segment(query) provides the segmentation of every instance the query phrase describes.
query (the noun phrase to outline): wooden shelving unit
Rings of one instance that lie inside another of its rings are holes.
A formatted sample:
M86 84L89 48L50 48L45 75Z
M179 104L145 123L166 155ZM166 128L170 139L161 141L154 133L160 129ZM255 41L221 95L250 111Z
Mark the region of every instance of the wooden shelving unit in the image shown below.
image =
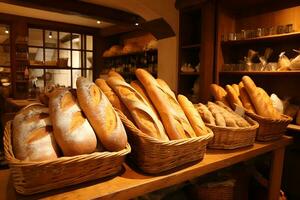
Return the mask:
M248 75L257 76L255 75L261 76L259 75L266 76L300 76L300 71L220 71L219 74L222 75Z

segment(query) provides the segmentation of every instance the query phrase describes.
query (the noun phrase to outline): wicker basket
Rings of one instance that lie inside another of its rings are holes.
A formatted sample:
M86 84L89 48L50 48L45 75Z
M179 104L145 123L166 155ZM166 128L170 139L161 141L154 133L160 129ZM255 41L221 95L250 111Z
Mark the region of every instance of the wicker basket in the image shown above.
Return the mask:
M211 200L233 200L234 198L234 194L235 180L228 180L228 181L217 183L213 183L205 184L197 186L197 199L202 200L200 199Z
M256 137L256 140L261 141L267 141L279 139L284 133L288 124L292 121L292 118L286 115L282 115L282 118L280 119L275 119L263 117L256 114L247 112L246 114L254 120L259 123L259 126Z
M6 125L4 133L4 144L5 156L9 163L9 164L14 186L17 192L26 195L37 193L80 183L92 180L106 177L114 175L121 171L123 162L126 154L130 153L131 149L129 145L123 150L118 152L95 152L91 154L81 155L70 157L61 157L55 160L38 162L21 161L15 158L12 148L11 133L11 120Z
M165 141L161 141L155 138L149 136L140 131L131 121L127 119L125 115L120 111L116 109L123 123L126 127L130 143L132 147L132 152L129 156L132 162L138 166L143 172L151 174L155 174L169 170L183 165L191 162L196 161L203 159L206 149L207 144L213 136L212 132L208 127L209 134L199 137L177 140Z
M254 144L257 130L259 126L257 122L246 116L245 119L252 125L249 127L222 127L206 124L209 128L213 131L214 135L213 139L209 142L208 146L209 148L220 149L234 149L242 147L249 146Z

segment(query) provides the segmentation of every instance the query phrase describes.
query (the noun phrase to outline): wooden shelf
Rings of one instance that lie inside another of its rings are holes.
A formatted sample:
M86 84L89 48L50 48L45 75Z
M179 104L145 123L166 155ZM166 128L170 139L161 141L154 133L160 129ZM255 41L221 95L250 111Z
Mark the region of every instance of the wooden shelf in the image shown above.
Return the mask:
M183 45L180 47L183 49L198 48L202 47L201 46L201 44L199 43L197 44Z
M260 143L256 143L252 146L235 150L207 150L203 160L195 163L190 164L179 169L155 176L143 174L134 170L126 164L124 166L124 171L119 176L104 180L97 180L49 192L28 196L29 199L43 198L44 199L95 199L129 199L157 190L171 186L206 174L232 165L240 162L245 161L271 151L280 150L292 142L292 138L285 136L280 139L275 141ZM2 180L0 187L0 193L1 191L4 199L9 197L12 199L24 198L24 196L18 195L13 189L12 182L8 180L10 174L9 169L0 171L0 180ZM277 162L275 167L281 164ZM279 180L270 180L275 182Z
M114 56L106 57L102 57L105 59L112 59L124 57L135 56L139 55L143 55L145 53L157 53L157 49L152 49L150 50L144 51L131 53L127 54L118 55Z
M289 130L300 132L300 125L294 124L289 124L287 127L288 131Z
M298 37L299 37L300 40L300 32L293 32L291 33L279 34L264 36L260 37L252 38L241 40L223 41L220 43L223 45L229 45L246 44L256 42L261 42L278 41L283 41L289 39L294 39Z
M288 75L295 76L293 75L299 76L300 74L300 70L298 71L283 71L279 72L273 71L220 71L219 74L222 75L268 75L272 76L276 75L280 76L284 75Z
M187 76L198 76L199 74L199 72L180 72L180 75Z

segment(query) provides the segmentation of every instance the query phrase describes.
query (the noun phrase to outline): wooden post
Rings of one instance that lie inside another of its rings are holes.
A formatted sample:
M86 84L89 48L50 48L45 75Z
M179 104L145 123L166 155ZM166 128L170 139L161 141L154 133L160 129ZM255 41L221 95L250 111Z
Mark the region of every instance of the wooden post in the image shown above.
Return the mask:
M268 200L278 200L280 192L281 183L282 171L283 167L284 157L285 148L283 147L284 148L280 148L273 151L272 166L271 164L270 178L268 196Z

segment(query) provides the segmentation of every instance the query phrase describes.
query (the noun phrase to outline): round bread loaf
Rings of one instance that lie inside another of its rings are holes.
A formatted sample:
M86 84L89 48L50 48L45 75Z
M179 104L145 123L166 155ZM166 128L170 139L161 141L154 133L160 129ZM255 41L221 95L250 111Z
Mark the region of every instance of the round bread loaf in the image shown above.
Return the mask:
M107 98L104 94L96 84L83 77L79 77L76 82L77 90L77 95L80 107L81 107L95 131L99 139L105 148L110 151L118 151L122 150L126 147L127 143L127 136L123 125L118 115Z
M57 146L52 132L52 128L51 121L49 115L49 109L45 106L41 104L32 104L20 110L16 115L13 120L13 128L12 126L13 134L12 138L13 144L13 150L16 158L20 160L29 161L39 161L55 159L57 158Z
M56 140L63 152L65 156L72 156L76 155L92 153L96 150L97 143L97 139L95 134L91 126L88 121L83 115L79 107L75 98L69 90L65 89L57 89L50 94L49 104L50 114L53 126L53 130L54 134Z

